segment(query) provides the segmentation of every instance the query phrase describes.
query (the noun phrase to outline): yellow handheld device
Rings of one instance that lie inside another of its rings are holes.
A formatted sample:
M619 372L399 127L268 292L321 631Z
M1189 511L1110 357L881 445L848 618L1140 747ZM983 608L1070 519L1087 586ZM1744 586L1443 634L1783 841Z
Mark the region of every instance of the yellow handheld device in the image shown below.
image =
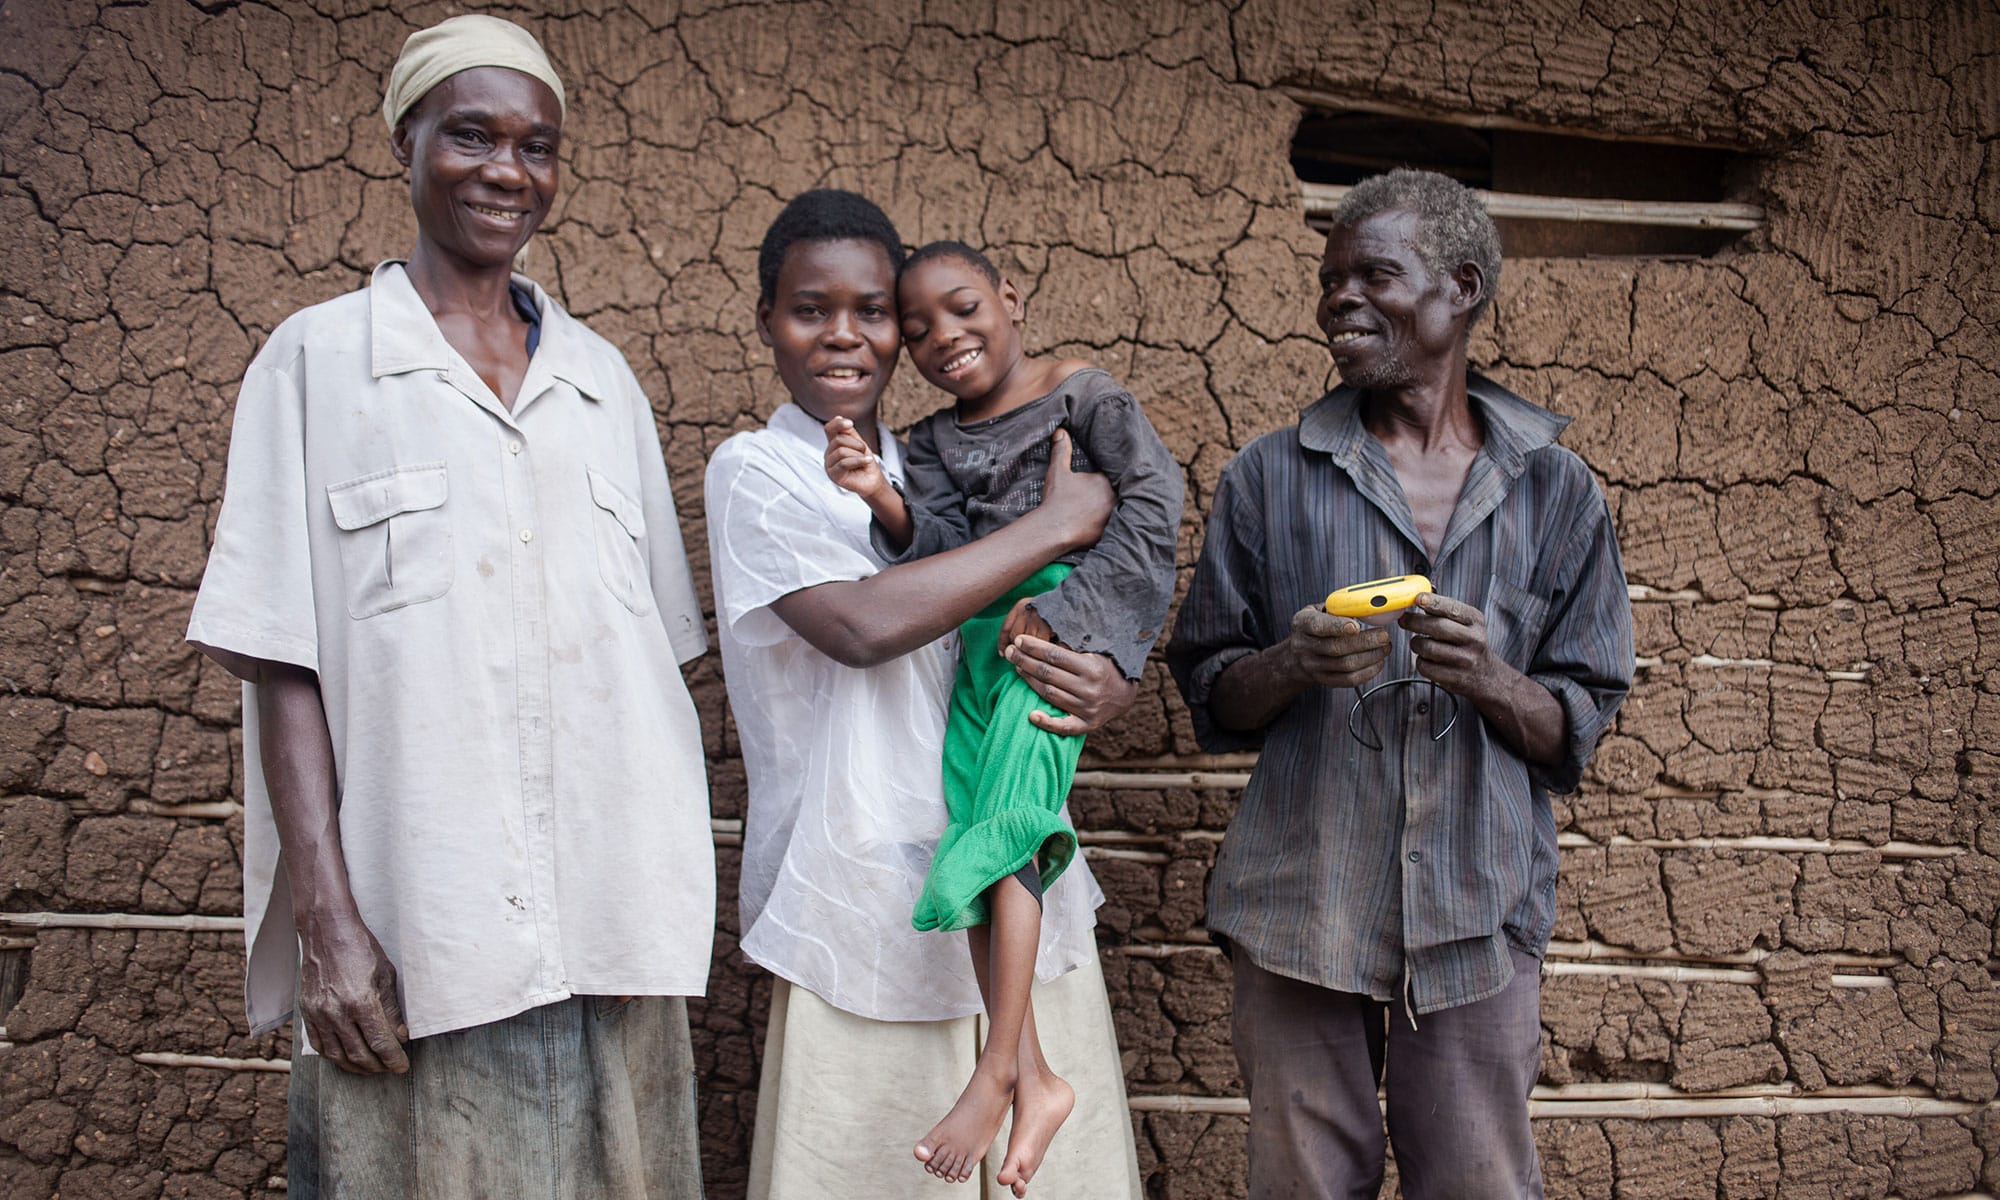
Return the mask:
M1371 625L1384 626L1396 620L1400 613L1412 607L1419 595L1433 592L1432 582L1425 575L1411 574L1376 580L1339 589L1327 595L1324 607L1329 614L1354 619Z

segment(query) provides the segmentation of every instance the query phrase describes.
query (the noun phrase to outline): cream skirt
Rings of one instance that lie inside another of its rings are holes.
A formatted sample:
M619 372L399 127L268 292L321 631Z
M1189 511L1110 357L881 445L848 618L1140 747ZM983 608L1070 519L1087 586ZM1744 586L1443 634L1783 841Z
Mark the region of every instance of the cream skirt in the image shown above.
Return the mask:
M847 1013L782 979L776 981L765 1048L751 1158L748 1200L781 1200L839 1194L872 1197L931 1195L932 1179L913 1156L913 1147L952 1106L973 1069L987 1024L982 1016L935 1022L878 1022ZM1142 1194L1119 1054L1100 967L1093 961L1033 990L1036 1025L1048 1063L1076 1090L1076 1104L1028 1189L1033 1200L1140 1200ZM1002 1163L1009 1128L1004 1124L975 1179L980 1191L937 1188L939 1200L1011 1200L1011 1190L992 1182Z

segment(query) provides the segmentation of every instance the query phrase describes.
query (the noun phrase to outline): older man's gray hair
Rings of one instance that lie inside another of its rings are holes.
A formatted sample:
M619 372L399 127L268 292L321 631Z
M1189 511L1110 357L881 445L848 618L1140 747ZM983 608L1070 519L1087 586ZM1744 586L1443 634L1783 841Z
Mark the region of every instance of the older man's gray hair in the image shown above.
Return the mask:
M1477 323L1496 293L1501 271L1501 256L1497 229L1488 211L1472 190L1457 181L1434 172L1401 168L1367 179L1354 186L1335 209L1330 222L1336 228L1350 227L1369 217L1388 211L1409 211L1418 217L1416 248L1433 274L1452 275L1460 265L1469 262L1480 268L1484 281L1482 294L1470 314L1468 325Z

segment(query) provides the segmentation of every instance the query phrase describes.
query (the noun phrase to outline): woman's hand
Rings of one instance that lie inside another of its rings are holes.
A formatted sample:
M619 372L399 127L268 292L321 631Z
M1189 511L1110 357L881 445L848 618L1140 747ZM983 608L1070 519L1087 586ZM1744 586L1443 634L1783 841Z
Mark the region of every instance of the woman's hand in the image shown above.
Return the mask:
M1058 428L1051 438L1050 460L1044 481L1043 500L1031 516L1052 522L1052 534L1058 541L1057 554L1086 549L1096 544L1114 509L1116 498L1109 482L1101 473L1075 472L1071 467L1072 443L1068 430Z
M1138 681L1126 679L1108 655L1075 652L1041 637L1021 636L1004 649L1003 654L1018 673L1038 694L1071 715L1059 718L1037 710L1028 719L1039 728L1062 735L1079 736L1099 728L1131 708L1138 694Z

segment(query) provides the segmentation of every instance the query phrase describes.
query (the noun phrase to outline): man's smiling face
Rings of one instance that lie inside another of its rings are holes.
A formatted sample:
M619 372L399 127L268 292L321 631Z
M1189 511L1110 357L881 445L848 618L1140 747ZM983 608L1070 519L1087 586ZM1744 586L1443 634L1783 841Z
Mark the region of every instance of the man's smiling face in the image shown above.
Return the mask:
M901 344L895 299L895 272L883 247L869 240L842 239L797 242L786 253L770 302L758 306L757 325L761 340L772 349L774 364L793 400L821 423L842 415L869 431L881 394L896 364Z
M1463 337L1469 309L1460 282L1431 269L1417 244L1419 216L1408 211L1388 210L1329 232L1319 275L1321 290L1316 317L1344 383L1365 390L1395 388L1409 385L1450 355Z

